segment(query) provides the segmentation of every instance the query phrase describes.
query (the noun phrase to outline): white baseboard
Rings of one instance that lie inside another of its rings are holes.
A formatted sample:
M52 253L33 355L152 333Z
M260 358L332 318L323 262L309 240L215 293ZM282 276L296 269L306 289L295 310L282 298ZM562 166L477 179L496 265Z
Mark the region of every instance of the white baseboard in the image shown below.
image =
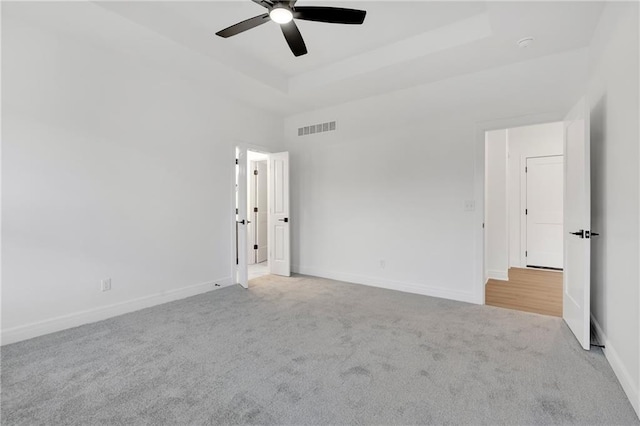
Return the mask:
M628 371L622 362L615 348L608 339L595 317L591 313L591 322L593 323L599 343L605 346L603 350L605 356L611 366L636 413L636 414L640 419L640 395L637 387Z
M4 330L0 333L0 341L2 345L13 343L51 333L99 321L146 308L189 297L231 285L233 281L230 276L212 281L188 286L110 305L78 312Z
M493 279L497 280L508 281L509 280L508 271L490 270L488 270L487 273L488 279Z
M417 294L447 299L477 304L480 304L473 292L464 292L446 289L439 287L396 281L348 273L331 271L305 266L293 265L293 271L301 274L314 276L353 283Z

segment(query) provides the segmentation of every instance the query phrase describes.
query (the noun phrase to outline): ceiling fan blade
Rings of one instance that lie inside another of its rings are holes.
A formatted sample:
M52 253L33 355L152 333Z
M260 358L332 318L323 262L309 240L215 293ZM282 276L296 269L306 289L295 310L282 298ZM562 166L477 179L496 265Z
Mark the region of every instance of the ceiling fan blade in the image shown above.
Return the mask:
M293 14L294 18L298 19L328 23L347 24L363 24L366 15L366 11L362 10L330 7L302 6L300 7L296 7Z
M307 49L305 43L299 30L297 26L293 20L288 23L280 25L285 38L291 50L296 57L303 55L307 53Z
M272 1L268 0L251 0L254 2L264 7L269 9L274 6L274 3Z
M246 20L231 26L220 31L215 34L221 37L227 38L256 27L269 21L270 21L269 14L267 13Z

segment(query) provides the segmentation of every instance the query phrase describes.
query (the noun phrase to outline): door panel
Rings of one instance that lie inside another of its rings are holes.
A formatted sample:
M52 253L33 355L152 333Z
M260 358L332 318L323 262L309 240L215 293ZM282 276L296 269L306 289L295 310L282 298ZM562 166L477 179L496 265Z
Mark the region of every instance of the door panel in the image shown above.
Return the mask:
M284 176L284 172L285 162L279 159L275 159L272 161L273 169L273 183L274 187L273 196L273 213L278 214L283 214L285 211L285 194L284 187L285 183Z
M527 256L526 261L527 266L533 266L553 268L563 268L563 187L564 175L563 156L549 156L543 157L527 158L526 189L526 230L527 234L526 241Z
M289 208L289 163L288 152L269 154L268 181L269 215L268 221L269 223L268 243L269 249L269 265L270 273L278 275L290 276L290 239Z
M237 208L236 221L237 245L236 249L237 255L236 276L236 280L243 288L248 288L247 249L247 165L247 149L238 147L236 151L237 164L236 169L236 196Z
M590 350L590 226L590 162L589 113L585 99L583 97L574 107L565 119L565 141L564 160L565 178L564 219L564 262L563 287L563 318L584 349Z
M275 244L274 251L274 261L279 262L285 261L285 246L284 242L285 238L285 224L275 224L275 236L274 240Z

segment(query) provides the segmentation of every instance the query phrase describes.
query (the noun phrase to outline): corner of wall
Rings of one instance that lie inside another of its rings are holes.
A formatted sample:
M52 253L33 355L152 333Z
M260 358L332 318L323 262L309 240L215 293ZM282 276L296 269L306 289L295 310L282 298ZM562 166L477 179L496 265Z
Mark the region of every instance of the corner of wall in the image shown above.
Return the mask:
M327 270L323 268L319 268L297 265L292 265L292 271L297 273L351 283L364 285L415 294L452 300L476 304L483 304L470 292L466 292L438 287L431 285L427 285L403 281L392 280L336 271Z
M210 281L188 286L127 301L57 317L0 331L0 345L6 345L75 327L108 319L114 317L162 304L186 298L232 285L234 280L230 276Z

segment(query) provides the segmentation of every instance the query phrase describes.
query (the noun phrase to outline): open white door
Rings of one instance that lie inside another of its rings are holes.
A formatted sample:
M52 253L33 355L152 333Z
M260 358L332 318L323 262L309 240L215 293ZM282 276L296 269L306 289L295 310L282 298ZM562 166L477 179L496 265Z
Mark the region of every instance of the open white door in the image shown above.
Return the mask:
M257 191L257 176L252 173L256 168L256 161L248 160L248 168L247 172L248 176L247 191L248 189L247 210L247 215L248 219L246 229L247 227L247 264L251 265L256 263L256 258L254 246L257 244L256 237L257 222L255 216L257 215L252 211L256 205Z
M256 204L258 211L254 217L257 229L256 232L256 243L258 247L256 255L256 263L260 263L268 260L268 195L267 183L268 179L267 172L267 160L263 161L258 161L256 164L258 172L257 179L257 189L258 187Z
M590 156L589 113L584 96L573 108L565 119L564 162L565 178L564 223L564 263L563 286L563 318L584 349L590 350L590 243L591 239L590 196Z
M247 152L246 148L238 147L236 151L236 158L237 162L236 171L236 254L236 282L245 288L248 288L247 245L247 190Z
M268 207L269 211L268 220L268 261L270 273L285 276L290 276L290 251L289 206L289 159L288 152L269 154L268 167Z

